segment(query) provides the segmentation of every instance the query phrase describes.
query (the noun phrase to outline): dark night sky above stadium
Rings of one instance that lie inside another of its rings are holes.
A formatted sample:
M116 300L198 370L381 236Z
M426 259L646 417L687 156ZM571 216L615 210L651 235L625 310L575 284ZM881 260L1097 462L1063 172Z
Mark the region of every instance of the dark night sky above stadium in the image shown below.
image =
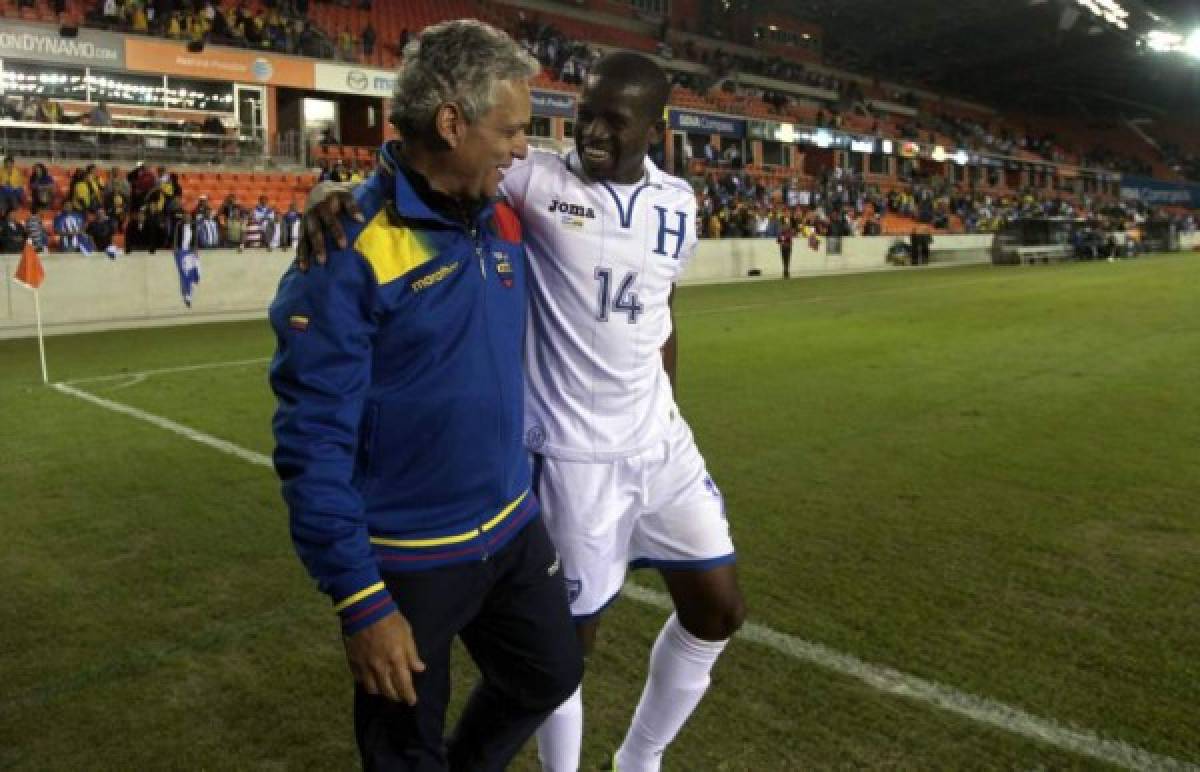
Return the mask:
M751 9L767 7L819 24L825 29L825 55L827 62L853 71L887 73L898 79L1003 107L1035 111L1150 116L1184 113L1195 116L1200 98L1200 63L1181 54L1159 54L1137 45L1138 33L1153 27L1171 26L1185 34L1200 26L1200 3L1195 0L1120 0L1130 14L1130 29L1123 32L1097 19L1070 0L777 0L771 4L755 0L733 0L734 12L745 3ZM1063 12L1069 9L1079 9L1079 15Z

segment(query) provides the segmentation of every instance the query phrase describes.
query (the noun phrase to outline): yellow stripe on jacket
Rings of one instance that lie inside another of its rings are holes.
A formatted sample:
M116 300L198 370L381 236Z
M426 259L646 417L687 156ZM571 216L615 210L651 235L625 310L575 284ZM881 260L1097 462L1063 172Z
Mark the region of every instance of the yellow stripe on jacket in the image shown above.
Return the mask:
M527 490L503 508L498 514L487 521L480 527L463 533L440 537L406 540L371 537L370 542L379 546L416 548L441 546L455 544L469 541L485 532L492 530L514 511L530 495Z

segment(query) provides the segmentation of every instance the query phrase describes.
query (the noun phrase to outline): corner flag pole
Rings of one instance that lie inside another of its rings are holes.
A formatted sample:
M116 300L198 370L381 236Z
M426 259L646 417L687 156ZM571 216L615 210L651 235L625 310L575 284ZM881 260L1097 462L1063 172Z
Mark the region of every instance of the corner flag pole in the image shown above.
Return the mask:
M48 385L48 374L44 342L44 337L42 323L42 318L40 308L40 290L33 289L38 342L40 359L42 379L44 385Z

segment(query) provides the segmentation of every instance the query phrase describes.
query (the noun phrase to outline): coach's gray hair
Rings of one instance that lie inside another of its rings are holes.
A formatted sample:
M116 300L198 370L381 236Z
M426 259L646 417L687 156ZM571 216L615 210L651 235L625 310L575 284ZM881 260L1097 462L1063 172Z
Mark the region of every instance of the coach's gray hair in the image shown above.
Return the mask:
M438 108L448 102L457 103L468 122L473 122L492 108L493 89L498 81L530 79L541 70L537 60L525 51L506 33L477 20L463 19L440 23L426 28L417 39L405 47L395 89L389 118L404 139L429 139L435 136L434 121Z

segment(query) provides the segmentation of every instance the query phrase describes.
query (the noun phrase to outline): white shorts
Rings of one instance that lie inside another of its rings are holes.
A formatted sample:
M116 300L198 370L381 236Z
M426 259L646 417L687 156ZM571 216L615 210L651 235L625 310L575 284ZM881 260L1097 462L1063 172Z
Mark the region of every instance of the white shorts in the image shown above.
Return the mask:
M603 463L571 461L534 455L534 488L539 499L545 523L561 556L572 613L579 621L598 614L618 595L629 568L652 567L668 569L703 570L735 561L735 554L720 492L708 474L689 427L678 415L672 423L671 436L647 451L626 459Z

